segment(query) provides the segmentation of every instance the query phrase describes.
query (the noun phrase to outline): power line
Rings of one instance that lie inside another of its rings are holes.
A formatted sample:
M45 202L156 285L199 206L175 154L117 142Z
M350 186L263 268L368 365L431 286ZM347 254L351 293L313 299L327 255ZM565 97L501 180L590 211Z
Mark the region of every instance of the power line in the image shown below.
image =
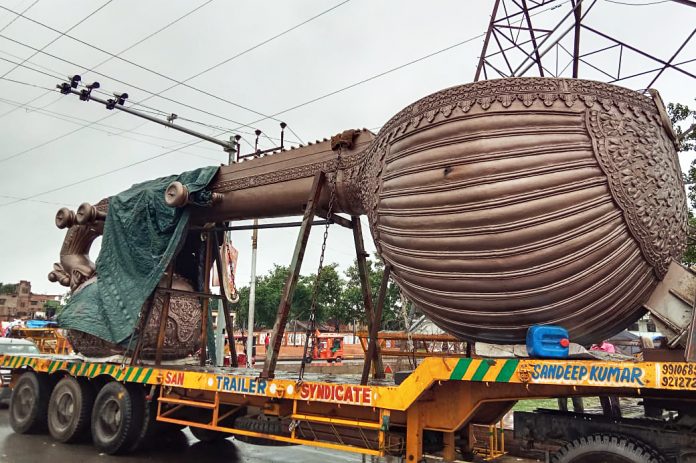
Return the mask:
M249 125L190 105L179 102L168 97L160 96L160 98L171 101L182 106L201 112L216 118L223 119L239 126L237 128L249 127ZM141 104L145 101L158 95L152 94L151 96L138 102L132 102L130 106L140 106L148 109L151 113L163 116L167 116L171 113ZM28 69L53 78L62 81L64 77L58 76L36 69L25 64L17 63L6 58L0 57L0 59L15 64L17 64ZM93 71L94 73L111 79L147 93L151 92L136 86L100 73L97 71ZM77 67L82 68L80 65L46 52L42 51L43 54ZM6 39L26 47L33 49L31 46L0 34L0 38ZM208 124L178 116L178 119L184 120L203 125L208 125ZM25 103L29 104L43 96L43 94ZM99 90L97 92L110 97L110 93ZM1 115L0 118L14 111L20 108L16 108ZM238 130L241 132L251 136L250 132ZM0 163L4 160L0 158ZM299 143L303 143L300 139ZM122 133L128 132L127 130Z
M21 16L17 15L9 21L6 25L1 28L0 27L0 32L4 31L6 29L16 21L16 20ZM34 2L24 9L21 13L22 14L26 13L26 12L39 2L41 0L35 0Z
M160 94L181 85L198 92L264 117L263 121L270 118L272 119L273 115L269 116L245 106L239 104L206 91L197 88L186 83L191 80L235 59L280 37L324 15L349 2L351 0L345 0L340 3L308 19L249 48L182 81L179 81L159 72L146 67L102 49L82 40L65 33L62 35L115 58L171 81L176 84L156 93L145 90L95 71L94 72L104 77L111 78L116 81L161 98L180 104L181 103L163 96ZM57 29L40 22L0 5L0 8L12 13L20 16L29 21L56 32L61 33ZM298 139L302 140L289 125L289 129ZM183 105L192 109L198 109L187 105ZM240 122L228 120L238 125ZM15 40L2 36L3 38L14 41Z
M6 58L0 57L0 61L1 60L8 62L15 65L15 69L19 67L25 68L49 77L53 79L63 80L65 78L60 76L43 71L29 66L23 62L17 62ZM4 75L0 76L0 78L5 78L9 72Z
M438 50L405 63L356 82L338 89L285 109L272 114L271 117L278 116L327 98L343 92L402 69L432 57L466 44L485 36L485 32L478 35ZM255 120L245 126L250 126L266 120L267 118Z
M55 42L65 35L67 33L87 20L114 0L108 0L108 1L64 32L57 31L60 35L45 45L30 56L1 76L5 77L19 67L23 65L41 51ZM25 18L24 14L40 0L36 0L20 13L12 12L16 15L10 22L0 30L2 32L20 17ZM27 104L30 104L46 95L46 92L28 101ZM0 118L4 117L20 108L16 108L0 115Z
M279 112L273 115L281 114L315 102L328 97L342 92L401 69L475 40L484 36L486 34L480 34L476 36L454 44L395 67L334 91ZM0 208L14 204L23 200L28 200L63 189L93 180L97 178L117 172L161 157L187 147L195 145L202 142L202 140L197 140L179 148L166 151L157 155L123 166L119 168L89 177L76 182L32 195L28 197L20 199L16 201L0 205ZM236 130L233 130L216 134L216 137ZM266 119L261 119L250 124L259 122Z
M27 106L23 103L3 98L0 98L0 102L17 107L26 107L41 115L54 118L66 122L83 126L84 128L88 128L102 132L112 136L117 136L145 144L162 148L171 148L174 146L163 146L160 144L149 142L115 132L121 130L121 128L105 124L97 124L85 125L85 123L91 123L91 121L66 114L37 107ZM133 134L160 140L167 141L176 145L184 144L185 142L178 140L153 136L137 132L131 131ZM220 159L188 152L182 151L182 153L201 158L219 162ZM200 149L208 149L220 152L211 148L201 146ZM104 127L103 129L98 127Z
M132 84L94 70L93 73L106 78L151 95L151 96L139 102L132 103L133 105L137 105L157 95L153 92ZM196 111L218 118L226 120L235 124L243 124L240 122L226 118L205 110L192 106L164 96L158 96L161 98L174 103ZM40 51L40 53L78 68L85 68L79 64L44 51ZM36 48L22 42L0 34L0 38L1 38L34 50L38 50ZM63 81L65 77L53 77ZM4 58L0 58L8 61L10 61Z
M38 193L32 195L27 197L20 198L14 201L0 205L1 208L21 202L31 200L37 197L41 196L68 188L74 186L121 171L137 165L145 163L150 161L195 145L202 143L203 140L197 140L177 148L171 149L150 157L104 172L58 187ZM220 133L215 136L224 135Z
M25 59L18 65L6 72L0 77L5 77L19 67L35 56L49 46L54 43L61 38L81 24L86 21L109 4L114 0L107 0L105 3L82 19L65 31L63 32L53 29L51 29L60 34L55 38L43 46L40 50L36 50L32 55ZM11 11L20 17L27 18L22 13L18 13Z
M272 37L214 66L208 68L181 82L182 85L189 80L204 74L217 67L241 56L291 31L296 29L309 22L322 16L346 3L351 0L346 0L296 25L291 28ZM239 125L238 129L250 126L247 124L242 124L200 109L182 103L164 96L143 89L139 89L152 95L136 103L141 103L155 96L159 97L190 108L196 110L201 111L215 117L225 119ZM17 157L44 146L60 139L67 137L80 130L85 127L81 127L46 142L10 156L0 159L0 163ZM22 17L30 21L41 25L49 29L56 30L49 26L41 23L0 5L0 8L4 9ZM79 67L83 67L41 50L39 52ZM5 36L0 35L0 37L25 46L29 48L34 48L25 44ZM91 47L91 45L64 33L64 36L85 44ZM179 85L178 81L174 81L178 83L166 89L159 92L160 94ZM300 140L302 139L288 126L289 130ZM111 114L103 118L99 119L94 122L99 122L111 116ZM110 78L109 76L93 71L96 73L105 77ZM131 85L130 84L111 78L127 85ZM29 103L37 100L39 97L32 99ZM105 53L111 54L101 49L99 50ZM124 60L121 57L113 56L115 57ZM1 117L9 113L4 113ZM139 88L135 86L133 88Z
M48 201L32 199L27 199L26 201L41 203L49 205L53 205L64 206L64 203L61 203ZM25 199L19 197L1 194L0 193L0 198L10 199L17 200L23 200ZM0 208L1 207L5 204L0 204Z
M115 54L120 56L148 40L156 36L170 27L206 6L214 0L208 0L203 3L175 19L127 47ZM112 60L115 56L111 55L108 58L89 68L79 73L84 76L84 74L88 73ZM45 108L60 100L59 98L41 107ZM14 18L17 19L19 15Z
M606 2L611 3L622 5L631 6L646 6L660 4L670 2L674 0L662 0L644 3L637 3L625 2L614 0L605 0Z
M0 77L0 80L3 80L23 85L41 89L47 90L47 92L57 91L58 90L47 88L47 87L34 84L16 80L10 78L4 77Z
M471 42L483 37L487 34L485 32L478 35L438 50L405 63L346 86L299 104L275 113L271 116L276 116L281 115L308 105L353 88L397 71L422 61L450 50ZM551 7L537 12L531 15L532 17L556 8L560 5L555 5ZM249 123L245 126L251 126L267 119L260 119ZM566 0L566 3L571 0Z
M428 54L415 59L352 84L341 88L287 109L275 113L274 116L291 111L342 92L409 66L419 62L465 44L482 37L486 34L484 33L478 35ZM162 153L122 167L114 170L92 176L74 183L43 192L25 198L30 199L92 180L96 178L126 169L139 164L153 160L176 151L203 142L199 140L178 148ZM0 208L22 201L21 200L0 205ZM230 131L222 132L213 136L219 136L225 133L233 132L241 126ZM267 119L268 118L263 118L244 126L248 126Z

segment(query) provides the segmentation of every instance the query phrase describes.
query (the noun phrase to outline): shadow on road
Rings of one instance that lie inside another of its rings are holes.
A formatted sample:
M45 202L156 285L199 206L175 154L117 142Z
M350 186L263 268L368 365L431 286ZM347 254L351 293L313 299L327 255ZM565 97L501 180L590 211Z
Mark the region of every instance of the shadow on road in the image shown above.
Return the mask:
M111 456L97 453L88 438L85 442L74 444L63 444L55 442L49 435L22 435L14 433L10 427L7 410L0 410L0 461L11 463L60 463L64 462L85 463L165 463L218 463L222 461L229 463L236 463L242 460L240 453L234 442L229 439L213 443L199 442L187 432L181 431L167 433L147 443L143 448L132 454L125 456Z

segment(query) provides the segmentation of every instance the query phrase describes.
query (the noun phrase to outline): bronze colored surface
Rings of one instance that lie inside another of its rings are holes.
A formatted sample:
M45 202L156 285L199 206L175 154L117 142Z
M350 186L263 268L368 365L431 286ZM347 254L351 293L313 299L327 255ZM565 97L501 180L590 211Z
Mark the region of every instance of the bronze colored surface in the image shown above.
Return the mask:
M199 338L201 330L201 303L198 297L172 294L169 303L162 351L162 359L166 360L182 358L194 354L199 348ZM101 357L113 355L121 355L125 353L125 348L116 344L107 342L95 336L75 330L68 330L68 338L75 351L90 357ZM150 317L144 330L142 348L139 358L148 359L155 359L161 315L168 295L158 292L155 296L154 303ZM175 274L172 283L172 288L185 291L193 291L193 287L184 279ZM169 278L165 275L160 283L159 287L167 287Z
M394 278L405 293L441 328L464 339L491 342L521 342L530 324L558 324L570 330L572 340L582 343L598 341L626 327L643 313L642 304L666 271L671 258L682 256L686 233L686 202L675 149L653 100L623 88L591 81L543 78L517 78L476 83L448 89L429 96L404 109L385 125L369 152L368 180L379 177L366 201L374 238L382 257L393 266Z
M461 339L503 343L523 342L528 325L554 323L568 328L574 341L581 343L599 341L629 325L643 313L642 305L665 273L671 259L682 256L686 233L686 201L671 131L656 93L649 97L614 85L574 79L538 78L510 78L463 85L439 91L403 109L386 124L376 138L368 131L346 132L334 140L344 146L338 173L335 212L369 216L372 234L380 256L392 267L392 276L409 298L440 327ZM220 201L211 208L195 208L193 218L198 224L245 218L301 215L317 171L334 172L336 157L329 139L305 147L222 167L210 186ZM326 208L328 193L319 198L319 208ZM63 211L61 223L71 218Z

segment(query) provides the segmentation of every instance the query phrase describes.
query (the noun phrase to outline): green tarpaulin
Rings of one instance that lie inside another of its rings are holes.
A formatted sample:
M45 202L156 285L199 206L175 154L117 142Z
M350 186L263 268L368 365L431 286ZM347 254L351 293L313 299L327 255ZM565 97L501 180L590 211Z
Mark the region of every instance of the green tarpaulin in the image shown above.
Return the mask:
M113 343L124 343L132 334L142 306L158 284L167 266L176 254L185 239L190 216L190 207L174 208L167 206L164 200L164 191L172 182L178 181L185 185L194 201L205 204L211 195L205 189L217 171L218 167L207 167L134 185L129 189L110 198L100 252L96 264L98 280L71 295L70 300L58 316L59 325L64 328L83 331Z

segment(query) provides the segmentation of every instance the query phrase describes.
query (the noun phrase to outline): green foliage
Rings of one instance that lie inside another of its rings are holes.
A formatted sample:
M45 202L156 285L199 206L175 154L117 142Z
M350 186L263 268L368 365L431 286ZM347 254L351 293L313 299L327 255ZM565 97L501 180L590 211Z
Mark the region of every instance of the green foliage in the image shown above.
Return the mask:
M4 284L0 282L0 294L8 295L16 293L18 284Z
M49 300L44 303L44 310L46 314L46 318L49 319L56 315L64 307L57 301L53 300Z
M347 269L345 273L348 280L343 295L343 303L339 313L334 315L341 323L348 323L354 319L363 323L367 321L356 259L351 267ZM383 318L382 325L383 329L404 329L401 314L399 291L395 284L391 284L388 289L383 310ZM376 304L384 268L382 262L378 259L367 259L368 277L373 303Z
M696 146L696 110L691 110L688 106L677 103L670 103L667 108L668 114L678 138L680 141L680 151L684 152L693 150ZM691 169L694 170L694 164L692 163Z
M690 210L688 221L689 235L687 238L687 248L682 258L682 263L690 267L696 265L696 236L694 236L693 230L696 230L696 218Z
M667 108L668 114L679 141L679 152L693 151L696 147L696 110L692 110L688 106L677 103L670 103ZM690 209L688 223L689 227L687 242L687 249L681 261L686 265L691 266L696 265L696 219L693 214L692 210L696 209L696 159L691 164L687 173L684 177L685 184L687 185L687 193Z
M257 278L256 282L254 327L272 327L274 322L283 289L288 273L288 267L276 265L265 275ZM290 318L299 313L307 312L310 304L311 288L307 285L306 278L300 278L296 287L291 307ZM240 299L235 307L242 326L247 327L249 300L249 286L239 289Z
M366 318L356 260L342 276L339 272L337 264L324 265L317 292L316 307L317 323L329 323L337 330L341 324L351 324L354 320L360 323L366 323ZM256 280L255 328L272 328L274 323L283 288L288 274L288 267L276 266L267 273ZM307 321L310 315L311 301L316 275L301 276L298 281L290 311L289 320ZM399 289L391 283L386 298L383 316L383 329L403 329L403 324L401 315ZM368 271L373 300L376 302L383 272L383 264L378 260L368 259ZM249 299L249 286L239 288L240 299L235 308L242 327L247 327Z

